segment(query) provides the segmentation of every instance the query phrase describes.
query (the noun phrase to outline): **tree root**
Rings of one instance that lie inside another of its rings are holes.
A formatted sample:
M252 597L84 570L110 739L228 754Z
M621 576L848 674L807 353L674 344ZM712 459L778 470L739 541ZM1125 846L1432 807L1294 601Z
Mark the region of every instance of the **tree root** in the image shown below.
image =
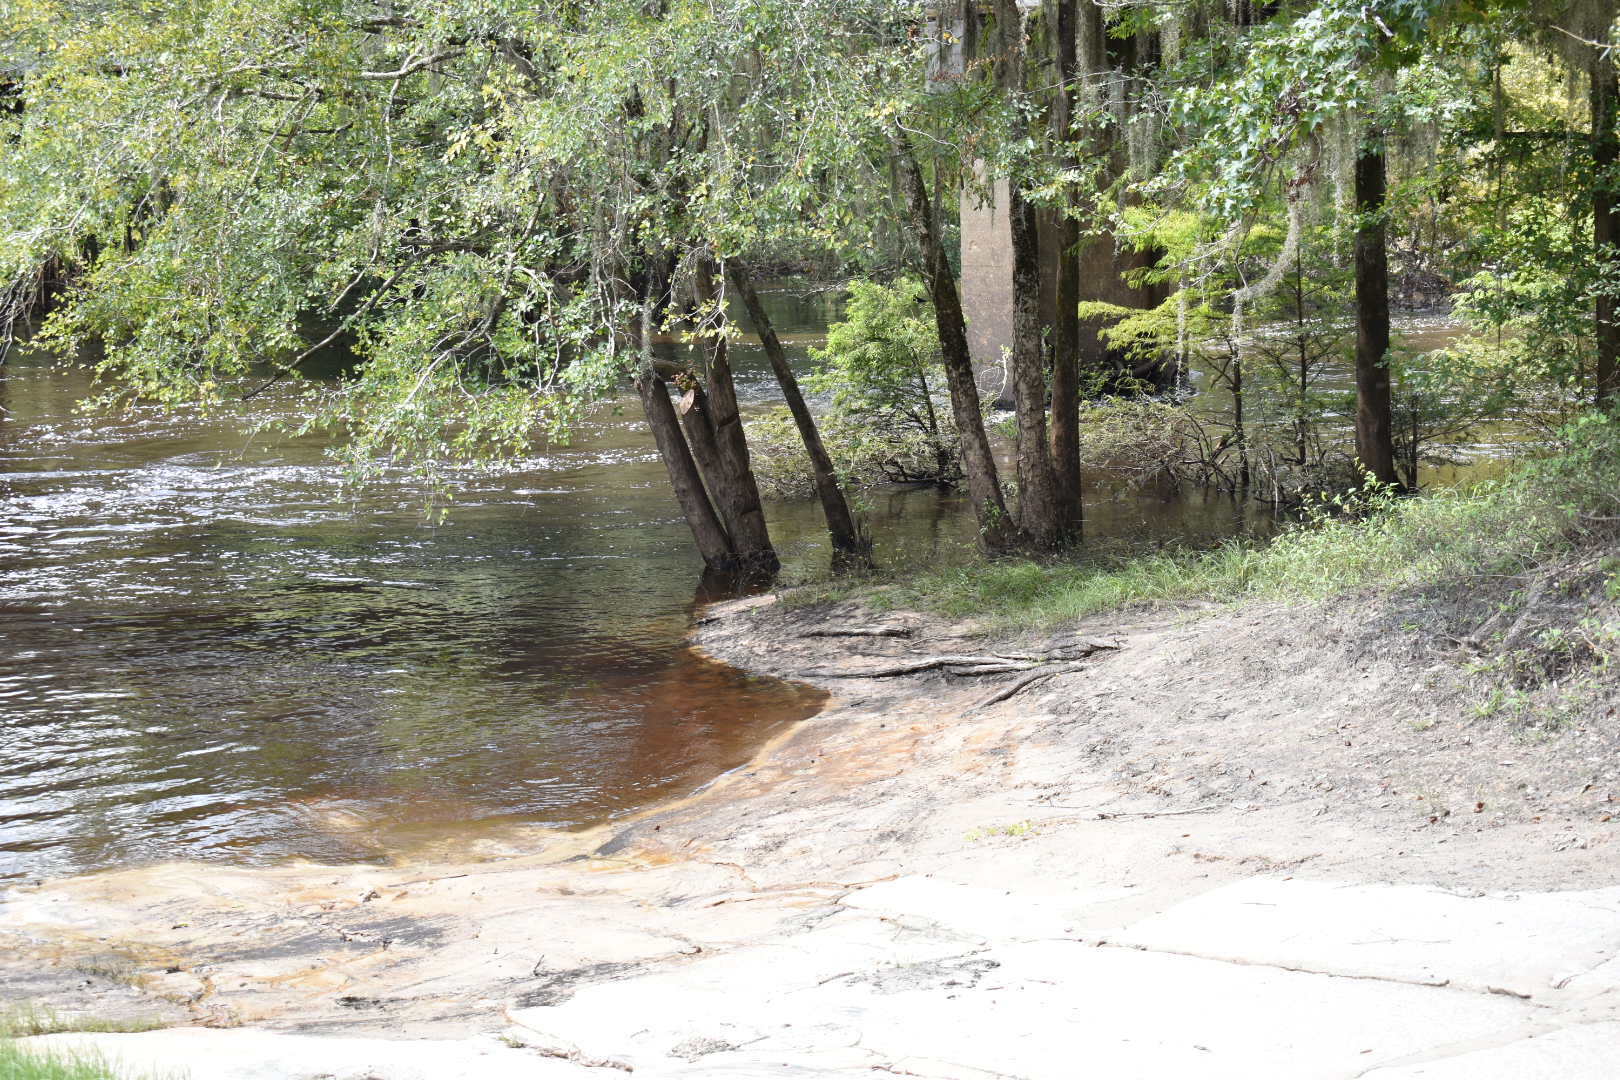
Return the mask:
M1122 645L1087 640L1068 644L1042 653L1001 653L981 655L946 654L901 661L888 666L858 671L818 669L804 672L802 677L851 679L856 678L885 678L912 675L942 669L953 675L968 676L1031 673L1037 678L1021 681L1007 691L1006 698L1042 678L1076 669L1078 661L1088 658L1098 652L1118 649ZM981 702L976 708L982 708L1006 697Z
M968 709L969 713L980 711L1005 701L1030 687L1044 682L1058 675L1079 670L1081 665L1077 663L1069 663L1060 667L1043 667L999 689Z
M910 675L945 668L994 668L996 672L1009 671L1012 663L1035 659L1027 656L966 655L940 655L902 662L887 667L858 671L814 671L805 673L811 676L826 678L880 678Z
M897 625L886 625L884 626L837 628L824 628L811 630L801 634L800 638L866 638L909 637L912 632L911 628Z
M1528 591L1515 619L1503 636L1501 644L1503 648L1511 648L1525 627L1527 621L1539 603L1550 583L1551 578L1543 577L1532 584ZM1482 623L1470 634L1458 641L1460 645L1476 653L1484 652L1489 635L1506 619L1508 609L1502 607Z
M998 674L1009 674L1032 670L1040 666L1040 662L1026 661L1011 661L999 663L992 663L974 666L958 667L949 668L949 674L961 676L976 676Z

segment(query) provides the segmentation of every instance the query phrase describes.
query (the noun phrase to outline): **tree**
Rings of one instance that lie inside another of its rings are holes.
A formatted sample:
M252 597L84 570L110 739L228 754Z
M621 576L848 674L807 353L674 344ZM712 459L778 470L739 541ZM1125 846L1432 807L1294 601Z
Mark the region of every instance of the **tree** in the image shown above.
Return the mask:
M1357 216L1354 247L1357 338L1355 353L1356 407L1355 435L1357 460L1363 472L1381 484L1398 485L1394 459L1391 383L1388 361L1390 330L1386 228L1386 161L1381 135L1372 134L1359 150L1355 162L1355 208Z
M879 445L909 451L891 467L889 479L953 484L957 476L958 451L954 428L935 405L942 373L937 325L927 292L917 279L907 277L888 285L858 280L850 282L844 319L829 327L826 346L811 353L818 366L811 385L829 397L842 418L870 431ZM908 462L911 458L922 458L921 468Z
M1018 523L1027 543L1036 550L1053 551L1064 541L1066 515L1059 509L1057 477L1053 470L1047 423L1047 399L1040 300L1040 250L1036 207L1023 192L1024 177L1012 176L1007 187L1013 263L1013 341L1010 364L1015 393L1017 428ZM1000 53L998 60L998 85L1014 103L1026 95L1025 44L1026 25L1015 0L997 0L995 7Z
M1081 233L1074 206L1065 206L1058 215L1057 262L1054 289L1055 320L1052 339L1050 454L1056 487L1061 530L1070 537L1079 538L1083 526L1079 420L1081 327L1078 309L1081 298ZM1090 0L1048 0L1056 82L1051 113L1052 135L1059 148L1059 164L1065 174L1077 178L1080 168L1075 132L1079 31L1082 8L1091 8Z
M560 438L598 400L633 380L699 547L710 565L769 569L774 563L737 414L723 332L706 336L702 363L679 372L654 361L650 340L680 315L675 299L708 277L710 320L720 319L715 253L741 257L750 245L802 237L860 245L850 208L871 193L877 172L867 143L887 118L850 126L835 101L864 117L872 105L911 94L902 77L919 63L904 3L650 0L374 6L329 0L210 1L99 8L31 5L7 12L6 35L35 49L22 112L5 122L18 141L0 167L0 279L13 284L55 259L72 270L75 289L47 326L45 340L67 354L96 343L111 394L206 402L268 361L289 378L313 348L351 340L358 364L334 392L312 391L311 420L348 429L350 460L362 471L382 459L407 458L430 470L453 458L517 453L537 434ZM683 426L667 392L672 378L693 390ZM847 546L852 522L834 524Z
M1007 511L994 458L982 421L982 410L971 357L955 272L945 251L938 203L931 197L908 132L898 131L894 142L902 184L910 205L911 219L921 247L921 272L932 302L955 423L962 440L962 466L978 524L981 548L992 554L1006 553L1020 546L1018 531Z
M820 433L746 266L739 258L728 261L728 275L738 290L750 319L757 331L811 464L817 495L822 505L834 549L844 559L870 564L870 542L861 532L851 512L831 458L824 445Z

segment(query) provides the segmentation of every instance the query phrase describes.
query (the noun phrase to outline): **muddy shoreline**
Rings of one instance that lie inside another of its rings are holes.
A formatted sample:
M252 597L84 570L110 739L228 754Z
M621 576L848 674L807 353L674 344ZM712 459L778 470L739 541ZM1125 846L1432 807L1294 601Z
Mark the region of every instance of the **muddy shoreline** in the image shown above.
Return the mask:
M1603 890L1620 883L1609 810L1619 793L1611 731L1573 732L1538 742L1472 715L1458 669L1416 649L1396 650L1368 612L1249 607L1130 615L1009 642L917 613L874 615L855 606L794 607L769 597L713 606L701 615L692 640L704 654L748 671L808 681L831 694L823 711L774 738L752 761L691 795L590 833L531 835L532 851L491 860L445 858L408 865L245 869L187 864L102 873L15 891L0 908L0 970L9 998L47 1000L63 1011L150 1016L167 1023L334 1035L456 1039L517 1027L541 1054L599 1068L546 1042L585 1046L576 1035L535 1034L535 1015L564 1017L595 995L675 977L850 925L863 896L921 881L1032 899L1009 922L1056 904L1066 937L1095 942L1247 879L1349 882L1471 896L1508 891ZM1061 668L1002 702L984 702L1032 669L972 676L943 667L908 675L861 676L933 657L990 653ZM938 925L924 910L880 916L882 926ZM875 971L896 963L882 948L862 954ZM888 627L886 636L819 636Z

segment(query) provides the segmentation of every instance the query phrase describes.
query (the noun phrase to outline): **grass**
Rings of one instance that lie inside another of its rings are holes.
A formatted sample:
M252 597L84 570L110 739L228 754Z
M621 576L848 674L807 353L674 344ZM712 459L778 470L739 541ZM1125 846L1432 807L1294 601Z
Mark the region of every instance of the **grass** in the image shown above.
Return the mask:
M164 1026L159 1020L146 1017L120 1019L62 1014L49 1007L30 1002L15 1002L0 1006L0 1040L69 1032L110 1033L129 1033L153 1030Z
M122 1033L151 1030L163 1026L158 1021L144 1018L124 1019L63 1015L50 1008L29 1002L7 1004L0 1008L0 1080L154 1080L147 1077L135 1077L94 1053L40 1052L16 1042L20 1038L69 1032Z
M102 1057L94 1054L44 1054L33 1052L12 1041L0 1040L0 1080L131 1080L126 1074L122 1074Z
M920 606L954 617L985 616L1002 628L1044 628L1112 610L1198 602L1232 602L1253 599L1308 601L1354 592L1466 584L1489 576L1516 574L1569 550L1613 522L1620 503L1620 420L1593 416L1571 430L1569 448L1558 456L1526 464L1506 478L1464 490L1443 490L1414 499L1374 493L1324 508L1310 520L1267 543L1231 541L1209 551L1175 551L1075 561L1003 560L916 574L874 594L878 603Z
M990 838L1003 836L1014 838L1030 835L1038 831L1038 825L1030 819L1013 823L976 828L966 833L964 839L971 843Z

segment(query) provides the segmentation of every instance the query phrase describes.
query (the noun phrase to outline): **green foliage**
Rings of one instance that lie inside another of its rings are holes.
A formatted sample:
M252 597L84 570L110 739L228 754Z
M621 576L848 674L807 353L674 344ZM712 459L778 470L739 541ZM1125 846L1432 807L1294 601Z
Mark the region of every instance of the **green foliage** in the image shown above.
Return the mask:
M642 297L633 284L697 251L740 252L757 245L843 251L869 247L876 162L896 116L937 105L908 80L921 47L905 34L906 5L894 0L784 4L758 0L515 4L480 0L382 10L338 0L205 1L132 5L11 4L0 17L0 57L24 70L22 111L6 113L0 192L0 324L7 323L41 265L61 265L74 283L41 339L67 357L94 357L110 396L210 403L242 389L242 379L290 375L322 340L352 344L357 359L337 388L311 393L309 421L348 430L356 464L404 455L429 468L456 457L510 454L538 432L562 438L582 412L644 362L627 332L664 295Z
M948 402L942 392L944 380L934 310L921 283L911 277L892 282L850 281L844 318L829 328L826 347L811 351L818 370L806 380L811 389L830 398L835 417L825 433L836 448L834 456L848 463L852 476L869 480L875 472L889 481L953 483L960 477L959 444Z
M820 434L845 489L863 489L891 483L936 483L939 466L936 444L915 427L873 428L861 418L833 412L818 419ZM816 494L813 470L802 450L802 441L786 407L779 407L749 418L746 422L756 480L763 495L778 498L809 498ZM955 462L954 442L947 447Z
M1195 458L1202 433L1197 422L1185 405L1153 398L1115 396L1082 403L1079 430L1083 475L1105 475L1128 486L1138 486L1162 479L1197 481L1182 470L1185 463Z
M1452 354L1443 351L1434 358L1414 358L1396 354L1390 359L1394 386L1392 425L1396 462L1402 481L1410 491L1418 488L1420 466L1458 466L1466 463L1450 451L1456 444L1474 440L1482 425L1504 414L1513 396L1508 383L1467 374L1451 360ZM1348 401L1345 408L1353 408L1353 401Z
M1471 0L1324 0L1231 14L1137 3L1108 8L1107 33L1160 47L1104 50L1075 84L1072 123L1054 131L1050 25L1035 11L1021 73L989 49L960 73L930 81L926 8L910 0L611 0L590 4L488 0L380 7L343 0L212 0L115 5L16 0L0 14L0 64L20 106L0 113L0 331L17 315L47 265L72 281L41 342L102 372L108 397L209 403L304 369L322 344L354 351L340 382L311 388L307 423L343 429L355 469L406 459L431 472L452 460L517 454L537 435L564 440L582 415L646 367L641 328L670 329L695 260L784 251L846 263L916 263L892 180L896 153L912 154L943 205L1006 179L1104 244L1120 240L1153 258L1128 284L1162 289L1161 303L1084 305L1112 348L1134 362L1175 358L1197 371L1202 401L1182 415L1106 413L1087 453L1147 476L1149 446L1197 482L1289 495L1335 484L1344 472L1342 409L1316 377L1345 350L1347 252L1360 219L1349 199L1350 168L1362 149L1386 146L1394 179L1386 217L1399 274L1462 284L1460 309L1477 333L1439 364L1404 371L1400 389L1407 472L1494 407L1555 425L1592 379L1591 311L1620 281L1592 246L1590 197L1615 179L1594 175L1580 84L1596 53L1575 41L1549 48L1548 12ZM849 320L833 330L814 385L834 403L829 443L852 479L955 479L955 435L940 396L934 327L915 282L853 284Z
M953 484L961 478L960 446L949 402L942 393L943 375L934 311L920 282L910 277L889 283L861 280L850 281L844 317L829 328L825 347L810 351L817 368L805 381L809 389L825 397L831 406L818 422L822 438L845 485L859 488L891 483ZM814 477L787 410L778 409L748 422L755 458L754 471L764 493L780 497L803 497L814 493Z
M918 414L933 395L933 387L941 381L940 349L933 309L922 282L908 276L891 283L857 280L848 283L844 317L829 327L825 347L810 352L819 369L808 381L813 390L827 394L840 409L870 415L900 414L913 423L924 423Z

